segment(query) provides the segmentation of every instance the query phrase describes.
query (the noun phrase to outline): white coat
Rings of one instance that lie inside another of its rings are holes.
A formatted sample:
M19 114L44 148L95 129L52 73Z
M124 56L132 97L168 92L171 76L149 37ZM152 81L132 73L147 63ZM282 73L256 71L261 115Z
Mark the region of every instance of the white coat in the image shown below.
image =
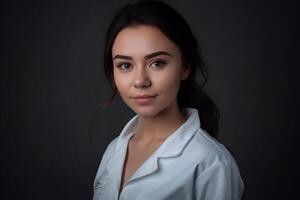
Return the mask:
M94 189L93 200L193 200L237 200L241 199L244 188L244 184L237 165L234 159L227 149L200 127L200 121L197 109L186 107L184 111L188 118L184 123L162 143L156 151L140 166L125 184L119 195L119 189L128 141L136 130L138 119L138 115L134 116L126 125L119 136L114 139L107 147L100 163L94 182Z

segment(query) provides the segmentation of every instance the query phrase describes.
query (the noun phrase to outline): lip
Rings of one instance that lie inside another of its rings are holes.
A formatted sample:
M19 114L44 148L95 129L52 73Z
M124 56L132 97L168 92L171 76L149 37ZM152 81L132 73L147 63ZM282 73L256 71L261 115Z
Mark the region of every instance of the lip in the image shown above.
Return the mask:
M152 98L156 96L157 95L139 95L132 98L137 99L143 99Z
M146 105L151 104L153 100L157 95L141 95L133 97L133 99L137 104L142 105Z

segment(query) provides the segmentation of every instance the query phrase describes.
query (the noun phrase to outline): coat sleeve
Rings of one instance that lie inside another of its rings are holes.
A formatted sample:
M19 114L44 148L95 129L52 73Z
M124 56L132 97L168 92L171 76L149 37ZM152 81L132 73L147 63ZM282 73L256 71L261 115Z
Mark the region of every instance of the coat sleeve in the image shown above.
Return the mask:
M244 184L240 174L239 170L235 161L233 160L216 160L212 165L197 176L195 183L195 199L198 200L241 200L244 188Z

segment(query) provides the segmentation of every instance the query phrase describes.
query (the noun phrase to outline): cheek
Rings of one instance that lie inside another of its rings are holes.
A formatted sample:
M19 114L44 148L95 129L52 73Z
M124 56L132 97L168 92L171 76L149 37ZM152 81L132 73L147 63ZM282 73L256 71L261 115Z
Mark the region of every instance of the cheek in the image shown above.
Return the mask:
M153 81L156 83L157 87L157 88L160 92L172 94L170 93L176 93L179 88L180 80L180 76L178 71L176 70L168 70L163 73L155 76L154 75Z
M121 95L125 93L126 93L128 85L128 81L130 80L127 80L125 76L122 76L116 72L114 72L114 80L116 87Z

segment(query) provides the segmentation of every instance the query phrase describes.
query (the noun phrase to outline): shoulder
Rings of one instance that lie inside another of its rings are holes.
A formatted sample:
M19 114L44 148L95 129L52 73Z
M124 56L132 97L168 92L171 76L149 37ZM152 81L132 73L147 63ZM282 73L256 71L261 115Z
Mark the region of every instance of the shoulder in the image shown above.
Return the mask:
M107 146L103 154L99 165L98 168L95 180L96 182L97 177L99 177L103 172L108 161L112 155L112 154L114 150L119 136L117 137L115 137Z
M111 156L115 148L117 141L119 137L118 135L117 137L113 138L113 139L107 146L102 156L100 164L100 168L103 168L104 166L107 162Z
M195 178L195 185L198 189L196 193L197 199L205 199L209 196L209 199L232 199L236 200L241 199L243 193L244 187L244 183L242 178L238 167L235 160L231 154L223 144L222 144L203 130L200 130L195 136L192 141L194 144L194 149L197 150L197 160L198 160L196 169Z
M232 155L226 147L216 139L209 135L205 130L200 128L197 131L190 142L188 149L191 152L188 154L192 154L194 159L196 160L198 165L203 169L199 171L205 170L205 169L217 164L220 165L225 165L229 164L236 165L236 162Z
M103 155L103 157L107 156L113 152L114 150L119 137L118 135L117 137L113 138L113 139L107 146L105 151Z

